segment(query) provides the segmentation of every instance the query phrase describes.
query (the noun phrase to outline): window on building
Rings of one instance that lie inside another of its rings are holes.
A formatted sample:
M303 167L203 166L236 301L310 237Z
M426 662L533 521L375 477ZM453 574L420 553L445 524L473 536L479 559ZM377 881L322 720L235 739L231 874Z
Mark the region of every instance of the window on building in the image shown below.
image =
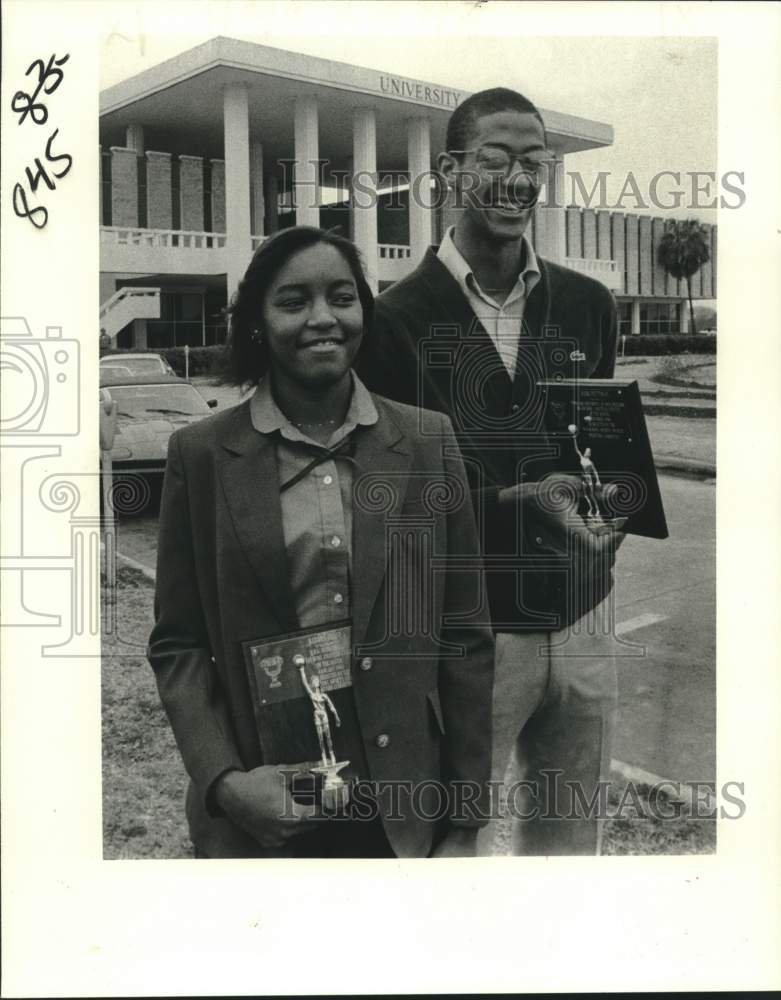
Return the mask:
M161 291L160 300L160 318L147 320L147 343L151 349L179 346L200 346L204 345L203 296L202 292L171 292Z
M680 332L680 304L675 302L653 302L640 304L640 333L645 334L668 334Z
M632 331L632 303L629 301L619 301L617 304L618 336L629 335Z
M225 314L226 304L226 295L224 290L208 290L205 295L204 302L205 328L205 343L210 346L225 343L227 332L227 318Z

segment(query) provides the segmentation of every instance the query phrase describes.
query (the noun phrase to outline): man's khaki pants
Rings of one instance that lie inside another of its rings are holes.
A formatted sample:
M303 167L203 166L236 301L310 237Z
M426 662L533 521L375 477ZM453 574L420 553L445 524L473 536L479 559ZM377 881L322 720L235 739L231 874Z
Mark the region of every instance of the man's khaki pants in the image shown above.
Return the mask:
M606 804L617 695L616 638L592 627L603 617L592 612L569 630L551 633L498 633L496 640L493 734L493 814L497 812L499 783L503 783L501 802L510 814L508 843L508 820L493 819L479 834L478 855L503 853L518 855L594 855L600 852L602 820L598 819Z

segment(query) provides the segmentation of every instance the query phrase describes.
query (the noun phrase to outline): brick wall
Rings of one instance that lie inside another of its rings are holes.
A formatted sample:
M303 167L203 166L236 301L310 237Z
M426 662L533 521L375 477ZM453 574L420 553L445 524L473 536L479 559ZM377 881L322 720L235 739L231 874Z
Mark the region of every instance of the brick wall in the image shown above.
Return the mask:
M137 154L135 150L121 147L111 147L112 207L112 222L114 226L137 227L139 222L138 207L138 177Z
M147 163L147 223L149 228L158 229L171 229L173 224L172 217L172 200L171 153L147 151L146 155Z
M212 222L211 231L221 233L226 232L225 182L225 161L220 159L211 159L211 202Z
M180 164L180 208L181 228L186 231L193 231L200 232L204 231L204 191L203 158L181 154L179 158Z

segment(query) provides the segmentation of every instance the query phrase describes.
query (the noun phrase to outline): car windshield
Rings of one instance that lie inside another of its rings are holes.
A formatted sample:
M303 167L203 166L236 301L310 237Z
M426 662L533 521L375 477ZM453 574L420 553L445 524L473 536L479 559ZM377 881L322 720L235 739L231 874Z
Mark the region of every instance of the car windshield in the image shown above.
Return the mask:
M159 374L166 371L164 363L162 359L158 357L134 357L123 356L115 358L107 359L101 365L102 369L108 369L121 368L126 370L133 374Z
M110 394L117 403L119 416L142 419L161 415L166 416L173 415L186 417L207 415L210 411L205 401L193 387L188 385L168 384L159 386L149 385L109 387Z

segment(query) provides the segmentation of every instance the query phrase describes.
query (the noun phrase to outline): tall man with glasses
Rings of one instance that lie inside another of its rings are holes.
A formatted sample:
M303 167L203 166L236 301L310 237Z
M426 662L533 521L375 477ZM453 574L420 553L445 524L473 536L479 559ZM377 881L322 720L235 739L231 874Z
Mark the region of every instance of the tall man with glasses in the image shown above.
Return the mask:
M493 779L508 795L512 854L593 854L599 851L615 714L616 678L613 638L601 624L609 607L614 553L622 537L611 531L597 535L577 513L580 480L551 476L553 451L541 427L539 380L558 377L611 378L616 354L616 311L611 293L597 281L538 257L526 234L550 158L543 121L533 103L511 90L498 88L471 95L449 119L446 148L437 164L460 209L457 222L411 274L378 296L374 326L357 367L371 389L396 400L447 413L453 422L470 477L485 560L490 615L497 640L494 709ZM480 834L478 854L505 851L506 830L495 820Z

